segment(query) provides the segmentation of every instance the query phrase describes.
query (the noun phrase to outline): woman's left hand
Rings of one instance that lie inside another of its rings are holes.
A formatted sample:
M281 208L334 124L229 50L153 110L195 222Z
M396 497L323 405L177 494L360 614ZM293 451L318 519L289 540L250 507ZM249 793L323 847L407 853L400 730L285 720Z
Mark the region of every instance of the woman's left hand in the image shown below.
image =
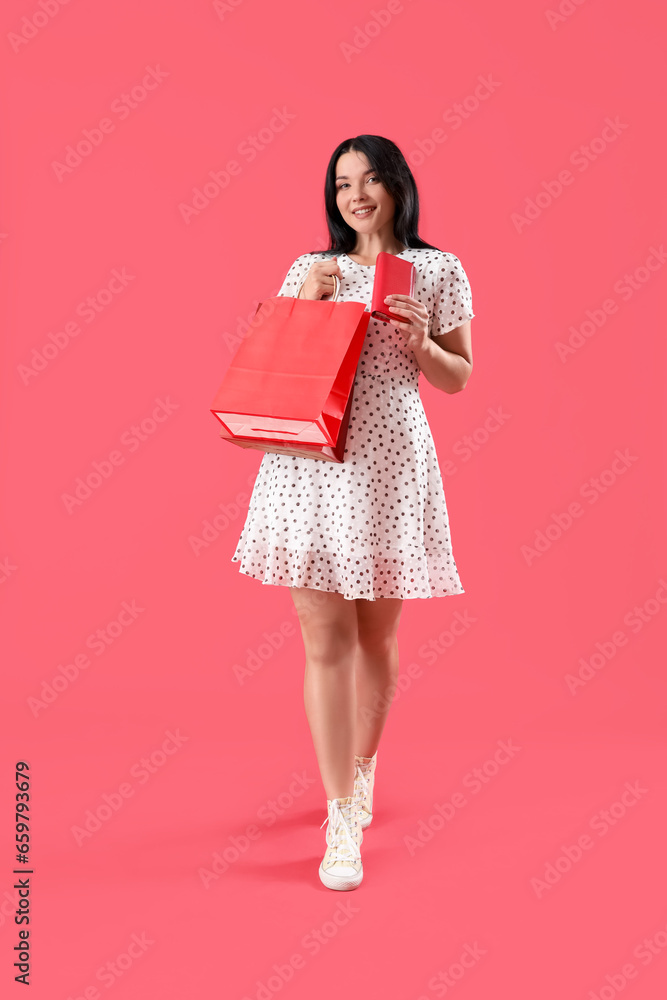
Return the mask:
M429 323L429 314L427 308L414 298L403 294L396 294L385 297L385 304L390 311L404 318L400 321L390 320L389 322L405 336L406 346L415 351L425 348L429 339L428 331Z

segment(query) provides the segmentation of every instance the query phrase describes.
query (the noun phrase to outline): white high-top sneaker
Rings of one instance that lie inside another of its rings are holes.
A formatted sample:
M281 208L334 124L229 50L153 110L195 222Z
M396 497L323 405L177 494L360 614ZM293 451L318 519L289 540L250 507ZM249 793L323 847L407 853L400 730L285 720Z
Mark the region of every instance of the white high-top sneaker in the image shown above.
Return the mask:
M377 750L373 757L363 757L355 754L355 794L360 804L361 813L360 822L362 830L371 824L372 818L374 781L377 756Z
M321 825L320 829L328 819L326 834L327 849L319 868L319 878L326 887L338 890L348 890L356 888L362 882L363 872L360 850L362 835L360 824L359 804L356 796L327 800L328 815Z

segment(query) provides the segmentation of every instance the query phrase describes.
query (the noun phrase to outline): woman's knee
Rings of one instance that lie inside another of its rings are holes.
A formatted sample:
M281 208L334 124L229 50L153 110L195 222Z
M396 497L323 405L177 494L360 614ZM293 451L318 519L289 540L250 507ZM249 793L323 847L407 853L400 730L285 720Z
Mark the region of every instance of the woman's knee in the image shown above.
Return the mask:
M324 665L338 663L352 657L356 648L358 636L355 602L346 601L339 593L319 592L304 588L291 588L294 602L300 622L302 638L309 663Z
M302 630L302 636L306 653L309 663L322 665L335 664L353 660L357 644L357 634L351 630L336 624L329 624L314 625L310 622L308 626Z

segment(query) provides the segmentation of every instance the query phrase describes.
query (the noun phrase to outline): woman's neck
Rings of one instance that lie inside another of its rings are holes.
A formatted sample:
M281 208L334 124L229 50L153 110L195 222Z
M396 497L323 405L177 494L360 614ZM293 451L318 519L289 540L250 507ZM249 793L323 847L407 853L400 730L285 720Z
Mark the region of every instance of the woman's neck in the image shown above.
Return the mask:
M364 265L369 266L375 263L378 252L387 252L396 255L406 249L402 244L397 244L395 247L388 248L383 251L379 248L374 252L370 250L363 251L355 250L348 254L353 260L357 258L356 262Z

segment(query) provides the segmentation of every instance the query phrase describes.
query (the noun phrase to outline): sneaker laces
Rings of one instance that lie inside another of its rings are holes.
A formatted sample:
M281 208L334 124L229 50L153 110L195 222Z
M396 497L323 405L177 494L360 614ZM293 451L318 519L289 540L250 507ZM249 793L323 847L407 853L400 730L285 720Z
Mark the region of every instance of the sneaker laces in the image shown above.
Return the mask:
M356 769L356 775L358 782L361 786L361 800L362 804L365 803L367 797L370 791L370 782L366 776L368 772L364 771L361 764L357 762Z
M327 843L331 849L331 858L335 861L356 861L360 859L360 850L349 828L348 821L352 818L350 814L357 808L353 797L353 801L348 804L341 806L338 799L331 800L328 814L319 829L329 820L329 826L326 831Z
M367 808L367 802L370 796L371 790L371 780L374 775L375 765L375 756L367 761L356 760L355 765L355 775L358 783L361 787L361 803L363 808Z

